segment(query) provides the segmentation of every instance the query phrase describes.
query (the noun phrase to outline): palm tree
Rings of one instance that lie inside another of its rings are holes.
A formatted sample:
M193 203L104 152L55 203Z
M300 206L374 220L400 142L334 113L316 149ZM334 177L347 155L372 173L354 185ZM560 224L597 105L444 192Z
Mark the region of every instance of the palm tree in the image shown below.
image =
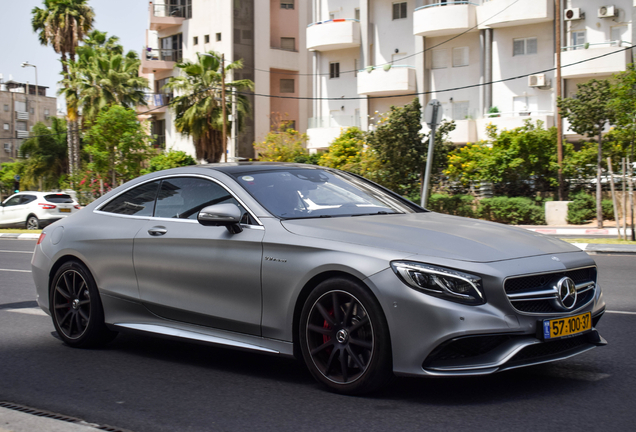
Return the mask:
M211 51L204 55L200 55L197 62L184 61L176 66L183 72L180 76L171 78L165 88L172 90L177 94L172 103L172 108L175 114L175 126L178 132L185 136L193 137L197 158L210 162L218 162L225 152L226 144L222 142L223 128L221 89L223 84L221 68L221 54ZM243 128L245 119L250 111L250 104L247 97L239 93L236 98L237 119L239 130ZM243 79L225 83L227 94L231 94L232 89L238 92L254 89L254 84L251 80ZM225 72L243 68L243 60L238 60L225 66ZM226 100L226 113L230 112L231 104Z
M140 61L135 51L130 51L124 55L122 46L118 44L118 38L113 36L108 39L107 34L95 30L84 39L84 44L77 48L78 59L74 62L69 62L69 78L62 93L69 93L71 98L76 94L78 98L77 103L82 112L83 119L87 122L92 122L103 108L114 104L129 108L133 108L139 105L146 105L145 96L145 90L148 86L148 79L138 76Z
M24 183L35 185L39 184L44 190L48 190L59 187L60 180L67 172L68 167L67 154L67 136L66 121L61 118L53 117L50 129L43 123L39 122L33 127L32 136L23 143L20 149L23 153L27 157L22 175Z
M44 0L44 9L36 7L32 9L32 25L33 31L38 33L39 40L42 45L51 45L57 54L61 55L63 74L65 79L69 78L69 71L67 65L67 60L74 61L77 45L92 28L94 19L94 10L87 4L89 0ZM70 97L67 101L69 167L71 175L79 166L79 139L77 97Z

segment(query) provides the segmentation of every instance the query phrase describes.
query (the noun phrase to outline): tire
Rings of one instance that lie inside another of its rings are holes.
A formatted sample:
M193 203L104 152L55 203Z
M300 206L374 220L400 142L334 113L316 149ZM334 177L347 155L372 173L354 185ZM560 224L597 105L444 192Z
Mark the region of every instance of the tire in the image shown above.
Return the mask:
M36 230L40 228L40 226L39 221L37 217L33 215L32 215L27 218L26 223L26 229L31 230Z
M304 361L313 376L332 391L343 394L362 394L372 392L387 384L393 376L390 337L387 323L381 308L376 299L361 285L349 279L339 277L326 280L321 283L312 291L304 304L300 319L299 338Z
M62 340L67 344L73 347L85 348L102 346L116 338L117 333L108 329L105 324L102 303L94 279L86 266L78 261L69 261L62 265L55 274L50 287L50 309L55 329Z

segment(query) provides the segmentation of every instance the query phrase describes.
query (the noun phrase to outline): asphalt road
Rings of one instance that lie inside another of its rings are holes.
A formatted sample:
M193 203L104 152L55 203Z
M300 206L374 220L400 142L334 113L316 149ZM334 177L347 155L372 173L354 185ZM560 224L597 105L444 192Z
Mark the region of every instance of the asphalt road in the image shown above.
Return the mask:
M389 388L370 397L346 397L327 392L315 382L300 362L276 357L134 335L121 335L104 350L80 350L67 347L55 336L50 318L37 311L31 273L10 270L28 270L31 256L33 241L0 240L0 400L33 407L137 432L232 430L300 431L477 430L553 431L633 430L636 419L636 403L633 396L636 385L636 256L593 256L600 268L600 280L609 311L632 313L606 313L598 327L610 345L561 362L520 369L485 377L429 379L400 378Z

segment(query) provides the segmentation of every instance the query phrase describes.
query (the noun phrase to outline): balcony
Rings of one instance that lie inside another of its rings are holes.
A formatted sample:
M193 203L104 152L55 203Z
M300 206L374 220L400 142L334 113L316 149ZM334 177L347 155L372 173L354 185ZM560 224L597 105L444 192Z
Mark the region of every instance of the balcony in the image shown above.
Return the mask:
M25 111L16 111L16 119L19 120L29 120L29 113Z
M149 9L150 13L150 22L149 29L155 31L160 31L172 27L181 25L185 19L190 17L191 13L191 6L185 6L165 4L153 4L151 1Z
M624 50L630 44L619 41L605 42L607 43L578 45L576 46L564 47L561 55L562 77L566 79L571 78L581 78L608 75L620 72L625 71L630 61L630 50Z
M361 120L359 116L329 116L327 117L317 117L309 118L307 133L309 137L308 148L313 149L323 149L328 148L331 143L341 134L342 130L352 126L361 127Z
M510 130L524 126L525 122L529 119L533 125L538 121L542 121L545 129L555 126L555 117L554 112L542 110L531 110L527 111L520 111L496 113L489 114L484 118L477 120L477 140L489 140L486 129L489 124L497 127L497 131Z
M476 14L477 4L467 1L456 1L445 3L436 3L420 7L415 10L413 17L413 32L415 36L424 36L429 37L454 35L476 27L477 23Z
M480 29L490 28L509 27L553 21L554 13L554 4L553 0L536 0L528 1L506 0L491 0L482 4L477 10L477 20Z
M414 67L398 65L394 66L388 65L381 67L369 67L366 69L358 72L357 89L359 94L372 96L395 95L409 94L416 92L416 72Z
M326 51L350 48L359 47L361 43L360 40L360 24L358 20L352 19L334 19L326 21L318 22L309 25L307 29L307 49L311 51Z
M173 70L176 64L182 60L182 49L153 49L148 47L143 50L141 58L141 63L142 73L147 74L165 70Z
M16 130L16 138L28 138L29 136L29 131Z
M149 93L145 94L146 107L141 105L137 107L137 113L140 114L150 115L167 113L166 112L169 107L169 105L173 98L173 94L162 94Z

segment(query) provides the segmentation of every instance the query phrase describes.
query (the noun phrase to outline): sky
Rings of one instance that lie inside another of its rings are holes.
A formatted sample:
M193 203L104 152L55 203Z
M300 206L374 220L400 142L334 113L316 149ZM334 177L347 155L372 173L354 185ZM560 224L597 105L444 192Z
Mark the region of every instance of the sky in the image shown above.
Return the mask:
M0 0L0 42L0 72L5 82L11 78L16 81L35 84L35 72L33 67L22 68L21 64L26 61L37 66L38 84L47 87L47 96L56 96L56 84L61 78L60 74L61 70L60 56L53 51L52 47L40 45L37 34L32 31L31 20L31 11L35 6L43 8L43 0ZM126 51L133 50L140 52L145 42L145 34L148 24L148 0L89 0L88 4L95 10L94 28L119 37Z

